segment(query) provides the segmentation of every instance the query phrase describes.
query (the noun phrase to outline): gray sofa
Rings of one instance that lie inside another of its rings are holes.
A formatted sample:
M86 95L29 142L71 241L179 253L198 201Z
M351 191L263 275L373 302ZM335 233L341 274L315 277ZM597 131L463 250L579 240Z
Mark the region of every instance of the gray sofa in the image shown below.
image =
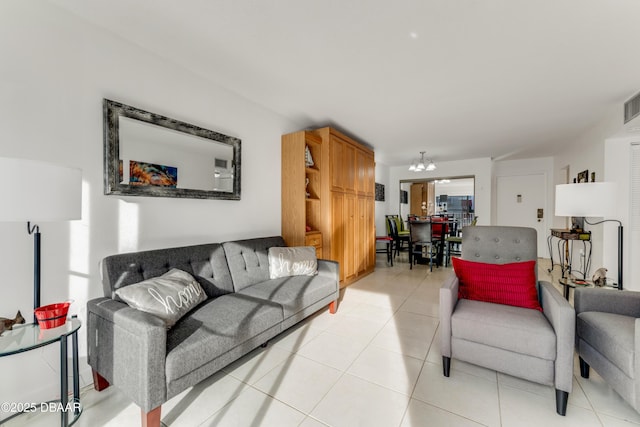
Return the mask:
M268 248L285 246L282 236L261 238L122 254L107 257L101 262L104 297L88 301L88 362L94 373L94 387L100 391L112 383L141 408L143 425L160 425L161 405L172 397L203 380L313 313L327 306L335 314L339 290L339 265L332 261L318 260L318 274L314 276L297 276L269 279ZM163 274L173 268L183 270L194 276L207 294L208 299L195 308L168 330L160 318L133 308L118 300L115 290Z

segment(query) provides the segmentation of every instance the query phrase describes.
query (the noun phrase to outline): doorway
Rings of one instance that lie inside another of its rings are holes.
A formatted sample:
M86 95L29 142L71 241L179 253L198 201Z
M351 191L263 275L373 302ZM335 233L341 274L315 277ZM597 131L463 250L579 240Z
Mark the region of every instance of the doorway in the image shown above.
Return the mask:
M469 225L473 220L475 213L475 177L454 177L449 178L406 180L400 181L400 198L399 211L402 219L406 220L409 215L426 216L446 214L457 219L460 226Z

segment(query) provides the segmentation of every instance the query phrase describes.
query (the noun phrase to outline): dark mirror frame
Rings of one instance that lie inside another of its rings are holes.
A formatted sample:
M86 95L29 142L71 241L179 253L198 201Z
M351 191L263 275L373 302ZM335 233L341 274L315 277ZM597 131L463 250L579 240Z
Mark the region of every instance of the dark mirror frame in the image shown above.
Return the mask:
M104 98L103 103L104 137L104 195L115 195L189 198L231 200L240 200L241 186L241 139L229 136L174 119L146 111L110 100ZM227 144L233 148L233 192L228 192L154 186L136 186L120 183L119 161L120 157L119 117L125 117L207 139L220 143Z

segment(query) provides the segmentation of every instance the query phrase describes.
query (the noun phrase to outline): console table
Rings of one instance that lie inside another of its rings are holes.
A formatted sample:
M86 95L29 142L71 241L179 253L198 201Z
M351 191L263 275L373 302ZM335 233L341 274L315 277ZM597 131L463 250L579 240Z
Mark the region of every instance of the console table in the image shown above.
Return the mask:
M556 265L561 266L562 278L566 279L568 275L575 271L582 275L582 279L586 279L586 275L589 270L591 259L592 244L591 243L591 233L587 232L579 232L566 229L551 229L551 232L547 239L548 248L551 260L551 268L547 271L551 272ZM572 256L574 248L574 242L581 242L583 251L585 258L585 262L583 266L583 270L574 270L572 266ZM559 262L554 264L553 249L553 238L558 239L557 244L558 256Z
M78 355L78 341L77 332L81 325L81 321L74 316L60 327L48 329L41 329L37 323L21 325L14 325L13 330L5 331L0 338L0 357L8 356L29 351L58 342L60 343L60 399L40 404L31 404L14 402L15 408L11 407L13 403L4 403L8 408L3 408L3 412L17 412L10 417L3 420L5 422L10 419L25 412L40 410L45 404L49 411L59 411L61 415L61 426L66 427L76 422L82 411L80 403ZM72 346L72 354L73 400L69 403L68 392L68 365L67 354L69 336L71 336ZM70 412L73 416L70 421L69 417Z

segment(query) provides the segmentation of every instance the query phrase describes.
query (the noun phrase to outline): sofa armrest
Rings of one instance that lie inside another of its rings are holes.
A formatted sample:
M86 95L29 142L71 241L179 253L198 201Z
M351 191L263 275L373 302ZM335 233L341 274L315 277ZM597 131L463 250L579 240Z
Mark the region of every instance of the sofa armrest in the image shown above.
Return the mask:
M459 281L455 273L451 273L450 275L443 284L440 289L440 329L441 351L442 356L451 357L451 338L452 334L451 327L451 318L458 300Z
M629 316L634 317L640 317L640 292L626 291L622 291L592 288L575 288L574 301L575 310L577 314L587 311L591 311L604 312Z
M318 259L318 275L330 278L335 280L339 288L339 263L335 261L322 259Z
M634 362L634 372L639 372L640 366L640 318L636 318L634 325L635 326L634 333ZM630 402L634 408L640 408L640 383L636 374L636 378L633 382L633 388L634 390L633 395L635 398L633 402Z
M539 281L540 300L544 315L550 323L554 330L556 337L555 384L555 388L569 393L572 391L575 336L575 310L551 283L544 281Z
M107 298L98 298L87 302L87 320L88 364L109 382L117 387L146 412L150 411L166 401L166 382L165 375L166 341L167 330L163 321L157 317L130 307L126 304Z

